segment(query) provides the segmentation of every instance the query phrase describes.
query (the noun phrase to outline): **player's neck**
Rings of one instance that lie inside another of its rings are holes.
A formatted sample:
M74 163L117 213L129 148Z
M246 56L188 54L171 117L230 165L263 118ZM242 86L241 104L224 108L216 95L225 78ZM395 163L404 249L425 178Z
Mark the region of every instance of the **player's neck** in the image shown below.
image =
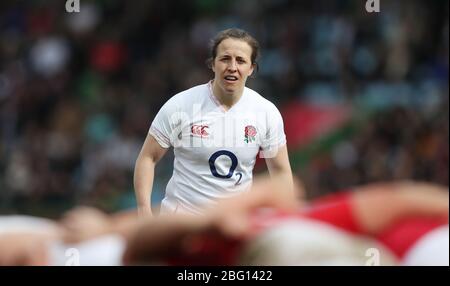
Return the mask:
M227 110L231 109L240 99L241 98L243 93L243 89L241 90L236 90L235 92L231 93L232 92L229 93L220 88L220 86L213 81L212 86L213 95L219 102L224 109Z

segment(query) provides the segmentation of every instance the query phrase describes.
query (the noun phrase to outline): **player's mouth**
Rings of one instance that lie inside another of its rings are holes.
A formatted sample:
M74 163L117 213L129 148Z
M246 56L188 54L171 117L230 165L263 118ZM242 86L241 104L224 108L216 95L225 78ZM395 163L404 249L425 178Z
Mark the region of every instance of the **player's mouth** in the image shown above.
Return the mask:
M224 78L226 82L232 84L238 81L238 77L229 75L227 76L224 77Z

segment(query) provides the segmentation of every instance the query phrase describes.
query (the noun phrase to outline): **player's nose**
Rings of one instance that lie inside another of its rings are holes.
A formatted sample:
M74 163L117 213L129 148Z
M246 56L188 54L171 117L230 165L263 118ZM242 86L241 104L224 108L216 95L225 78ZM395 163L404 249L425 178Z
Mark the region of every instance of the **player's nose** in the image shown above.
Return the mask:
M228 69L229 71L233 71L233 72L237 70L237 68L236 59L235 61L234 59L230 61L228 65Z

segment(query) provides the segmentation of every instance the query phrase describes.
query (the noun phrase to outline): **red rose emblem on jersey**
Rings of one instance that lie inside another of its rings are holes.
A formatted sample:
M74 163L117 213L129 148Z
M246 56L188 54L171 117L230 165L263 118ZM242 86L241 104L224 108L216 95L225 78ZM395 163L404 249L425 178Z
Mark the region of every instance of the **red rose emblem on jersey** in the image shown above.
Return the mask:
M245 137L244 141L247 143L255 141L255 137L257 133L256 128L253 126L249 125L245 127Z

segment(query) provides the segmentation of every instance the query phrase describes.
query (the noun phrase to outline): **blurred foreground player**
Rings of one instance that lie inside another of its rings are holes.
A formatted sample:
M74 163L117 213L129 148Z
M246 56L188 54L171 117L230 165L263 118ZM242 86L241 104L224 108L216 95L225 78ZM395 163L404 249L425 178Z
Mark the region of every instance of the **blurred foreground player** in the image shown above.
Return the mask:
M138 217L136 211L125 211L108 215L96 209L87 207L79 207L68 212L58 221L35 217L19 215L0 216L0 265L82 265L87 266L91 265L112 266L122 264L122 256L127 238L147 220L155 220L164 223L167 218ZM253 185L256 190L263 190L272 184L279 185L279 181L275 178L264 177L256 180ZM282 207L286 204L283 202L284 196L280 196L267 201L273 208ZM241 209L241 204L249 205L247 201L238 199L239 203L236 207ZM196 220L188 217L186 222ZM296 203L292 199L289 203Z
M121 213L110 216L91 208L79 208L68 213L62 221L54 221L49 219L18 215L0 216L0 265L22 265L26 266L41 265L62 266L66 265L97 266L116 266L122 264L122 256L125 246L127 236L138 222L134 212ZM113 224L115 228L109 227Z
M365 265L369 259L367 251L373 249L379 250L380 265L448 265L448 189L436 185L411 182L373 184L323 198L294 211L288 200L281 200L269 192L255 192L242 195L241 197L222 202L219 208L203 217L168 217L163 220L148 221L129 241L124 258L126 264L159 263L175 265ZM270 206L274 199L278 200L277 207L274 209L260 208ZM428 249L427 255L421 257L424 253L423 249Z
M372 185L356 188L352 191L326 197L299 208L298 202L291 197L281 197L273 188L277 185L264 180L259 190L223 201L213 210L202 216L184 216L176 215L138 220L134 211L112 215L106 215L97 210L85 208L72 211L59 223L36 218L9 216L0 218L0 264L5 265L65 265L68 259L66 251L71 248L79 250L79 265L121 265L122 261L127 264L198 265L364 265L368 262L367 250L376 249L380 252L379 263L383 265L448 265L448 190L439 186L408 182Z

